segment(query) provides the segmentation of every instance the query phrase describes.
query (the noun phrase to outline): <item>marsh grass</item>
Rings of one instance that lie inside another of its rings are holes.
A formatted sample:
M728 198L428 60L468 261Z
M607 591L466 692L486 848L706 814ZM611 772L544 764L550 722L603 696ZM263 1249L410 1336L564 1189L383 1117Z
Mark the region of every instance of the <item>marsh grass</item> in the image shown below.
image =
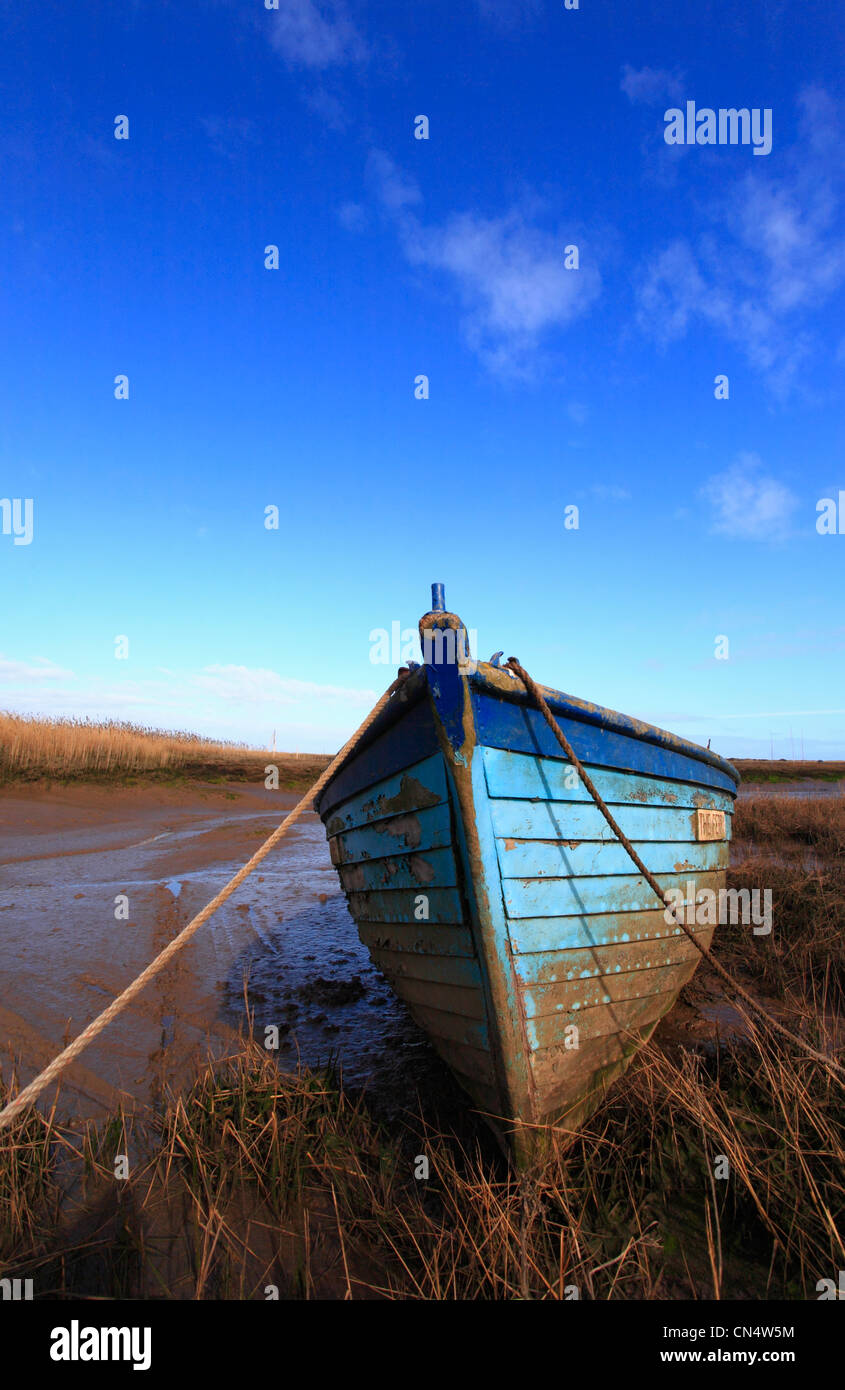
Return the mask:
M327 764L330 758L320 755L301 755L252 749L243 744L207 739L192 733L158 730L123 721L94 721L87 719L49 718L0 712L0 783L45 780L86 780L113 781L169 779L238 780L263 778L265 765L275 762L285 783L309 784Z
M32 1113L19 1121L0 1149L0 1276L35 1277L37 1297L98 1296L244 1299L564 1299L817 1298L817 1284L845 1266L845 1094L822 1069L768 1037L747 1016L744 1039L683 1045L650 1043L572 1143L553 1134L542 1166L519 1175L470 1126L446 1130L431 1110L413 1109L401 1123L378 1124L364 1094L351 1094L333 1070L285 1075L250 1035L231 1056L203 1070L188 1093L166 1095L157 1115L113 1118L106 1126L63 1127ZM771 938L754 938L747 928L723 928L719 956L818 1047L842 1050L843 847L838 830L807 801L787 808L743 806L736 820L752 847L778 846L782 833L823 853L824 869L808 873L795 862L747 859L730 881L764 887L771 873L776 925ZM129 1181L114 1181L114 1157L132 1153ZM717 978L703 966L694 979L713 989ZM416 1178L420 1156L428 1159L429 1178Z
M771 760L755 759L733 759L733 764L740 773L744 784L782 783L807 780L833 782L845 781L845 762L831 760L813 761L786 759Z

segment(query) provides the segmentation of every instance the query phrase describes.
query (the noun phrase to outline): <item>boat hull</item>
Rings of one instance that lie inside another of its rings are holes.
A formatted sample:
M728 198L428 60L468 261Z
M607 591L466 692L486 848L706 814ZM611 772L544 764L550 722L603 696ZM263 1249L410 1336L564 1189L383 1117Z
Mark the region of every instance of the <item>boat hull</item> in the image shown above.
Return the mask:
M391 702L368 742L353 753L323 793L318 806L349 907L370 954L478 1108L526 1162L553 1126L562 1135L575 1133L669 1008L701 959L694 945L665 911L613 834L543 719L508 675L491 668L427 667L420 668ZM737 776L724 760L649 726L547 690L556 717L613 814L663 888L689 893L724 887ZM701 841L697 813L703 809L724 813L724 838ZM709 946L713 927L693 925L698 941Z

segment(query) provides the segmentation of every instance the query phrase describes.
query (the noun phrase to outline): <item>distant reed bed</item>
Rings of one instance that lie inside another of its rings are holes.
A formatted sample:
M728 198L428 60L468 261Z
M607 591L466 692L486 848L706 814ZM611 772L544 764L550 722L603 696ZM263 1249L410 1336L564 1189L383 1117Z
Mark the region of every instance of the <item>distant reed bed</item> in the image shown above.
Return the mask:
M741 759L735 758L730 760L740 773L744 784L761 784L811 780L833 782L842 781L845 786L845 762L832 760L815 761L792 759Z
M115 720L99 721L71 717L51 718L0 711L0 782L74 779L117 780L138 775L181 775L209 779L254 779L269 761L307 780L311 768L323 769L328 759L319 755L304 755L253 749L242 743L205 738L195 733L151 728L126 721Z

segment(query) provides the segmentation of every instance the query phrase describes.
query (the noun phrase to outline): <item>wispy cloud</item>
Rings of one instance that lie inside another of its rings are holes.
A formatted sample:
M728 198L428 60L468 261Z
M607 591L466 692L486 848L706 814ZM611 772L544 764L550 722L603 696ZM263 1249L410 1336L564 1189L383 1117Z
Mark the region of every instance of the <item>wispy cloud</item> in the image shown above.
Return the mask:
M677 103L683 97L683 73L645 66L637 70L627 63L622 70L621 89L632 103L639 104L653 105L665 102Z
M365 41L352 21L342 0L280 0L278 10L273 16L271 34L272 44L290 66L321 70L331 67L364 62L369 54Z
M538 368L543 344L553 330L564 328L586 311L600 292L601 280L597 267L582 261L579 269L566 269L565 249L571 238L539 226L539 209L512 208L500 217L486 217L472 212L456 213L440 224L426 223L412 210L422 201L418 188L385 153L373 150L368 161L368 173L384 210L395 220L406 259L412 264L443 272L455 290L463 308L462 326L467 342L489 369L499 374L522 377L532 376Z
M54 681L70 677L73 673L58 666L46 658L35 658L31 661L22 661L5 657L0 653L0 683L7 684L22 680L29 681Z
M280 705L290 705L314 701L328 701L357 706L371 706L377 698L377 692L330 685L323 685L286 677L272 670L235 665L209 665L193 680L199 688L228 701L269 702Z
M422 195L416 181L405 174L391 157L381 150L374 149L369 152L365 173L366 180L382 207L391 215L398 216L404 214L407 209L421 203Z
M321 86L318 86L303 96L306 104L325 124L329 129L337 133L341 133L347 129L349 123L344 105L338 97Z
M188 729L208 734L264 742L275 724L281 739L288 738L289 746L338 747L378 696L374 690L303 681L272 670L231 664L211 664L198 671L181 671L155 667L133 675L128 669L113 677L81 675L42 658L27 660L0 657L0 708L45 716L70 716L95 719L125 718L149 727Z
M737 539L772 540L782 539L789 532L791 518L799 500L784 484L764 472L761 459L755 453L743 452L728 469L711 477L700 490L701 497L712 508L711 527L713 532Z
M364 206L353 201L347 201L339 207L337 213L338 219L348 231L361 232L367 228L369 221L368 213Z
M707 322L735 343L776 394L787 394L817 346L807 315L819 309L845 282L845 232L842 219L845 176L840 158L833 156L841 137L841 118L829 96L818 88L805 89L800 98L800 137L795 147L784 155L782 175L755 169L732 182L726 195L708 201L709 227L695 240L678 238L647 258L636 280L637 320L640 328L662 345L682 338L696 323Z

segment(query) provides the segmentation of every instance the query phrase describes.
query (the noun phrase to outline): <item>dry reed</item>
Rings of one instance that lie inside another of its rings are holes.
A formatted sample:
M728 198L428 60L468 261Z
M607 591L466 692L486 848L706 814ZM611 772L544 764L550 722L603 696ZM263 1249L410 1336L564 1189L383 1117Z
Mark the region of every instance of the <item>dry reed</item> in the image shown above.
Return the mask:
M89 719L47 718L0 711L0 782L85 778L115 779L154 774L200 778L240 779L262 775L266 764L273 762L303 782L318 775L329 760L327 756L291 754L253 749L240 743L208 739L190 732L159 730L117 720L97 722Z

